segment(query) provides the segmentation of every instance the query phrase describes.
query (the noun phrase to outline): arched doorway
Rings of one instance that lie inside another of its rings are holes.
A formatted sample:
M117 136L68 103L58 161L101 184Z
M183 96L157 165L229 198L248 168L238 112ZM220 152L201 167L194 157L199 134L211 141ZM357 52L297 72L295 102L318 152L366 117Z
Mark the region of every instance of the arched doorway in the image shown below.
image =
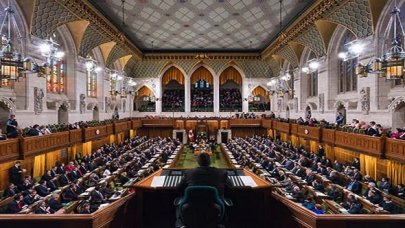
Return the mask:
M396 131L397 128L403 128L405 123L405 102L403 101L395 107L397 108L393 110L392 117L392 130L395 131Z
M191 76L191 112L213 112L214 99L213 88L213 77L209 70L202 66L195 70Z
M311 107L309 106L307 106L305 110L305 118L308 122L310 120L312 116Z
M270 106L269 92L262 87L261 86L257 86L252 92L250 97L249 95L249 101L248 99L249 105L249 112L263 112L267 110L269 110Z
M99 110L97 104L93 109L93 120L94 120L98 121L99 119Z
M346 110L345 106L341 103L340 103L337 108L337 114L341 113L344 117L343 124L346 124L347 117L346 114Z
M138 108L138 111L143 112L155 112L156 108L155 96L153 95L153 91L146 86L142 86L137 92L134 100L135 104L134 106Z
M11 112L10 108L8 107L6 103L5 103L0 100L0 129L4 132L2 133L6 133L6 123L8 119Z
M184 112L185 108L185 98L184 83L185 79L183 73L176 67L172 66L165 72L162 78L162 112Z
M61 124L65 124L69 123L68 118L68 109L66 105L64 104L63 104L59 107L58 112L58 123Z
M221 74L219 79L220 83L219 92L219 106L220 104L219 111L222 112L242 112L242 98L241 94L242 82L242 78L239 72L234 68L234 67L230 66L224 70Z

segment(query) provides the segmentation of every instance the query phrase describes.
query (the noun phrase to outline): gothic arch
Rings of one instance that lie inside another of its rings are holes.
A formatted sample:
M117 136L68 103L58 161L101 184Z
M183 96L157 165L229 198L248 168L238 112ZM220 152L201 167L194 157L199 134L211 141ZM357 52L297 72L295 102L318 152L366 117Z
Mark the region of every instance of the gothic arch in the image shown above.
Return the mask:
M311 112L318 109L317 105L315 104L317 103L311 102L306 102L306 109L309 107L311 111Z
M396 97L388 106L388 110L391 112L394 112L399 107L403 104L405 104L405 96L398 96L400 97Z
M167 71L173 67L177 68L183 75L184 79L184 81L185 81L187 73L185 71L182 67L175 63L171 62L170 62L166 64L161 71L158 78L161 79L158 81L162 82L163 78L163 77ZM163 83L161 86L163 87Z
M339 100L335 101L335 102L333 106L333 107L336 111L340 106L342 106L346 108L348 107L348 103L340 100Z
M196 63L189 72L188 77L191 81L191 77L195 71L201 67L203 67L207 69L211 74L212 78L213 76L213 81L216 76L215 72L209 65L202 61L201 61L197 63Z
M0 103L6 104L5 105L9 110L10 114L13 113L15 113L16 109L16 106L14 102L11 98L1 97L0 98Z
M217 75L220 76L223 72L224 71L229 67L232 67L237 70L242 78L242 84L243 82L243 81L246 77L245 73L238 64L234 61L231 61L227 63L219 70Z

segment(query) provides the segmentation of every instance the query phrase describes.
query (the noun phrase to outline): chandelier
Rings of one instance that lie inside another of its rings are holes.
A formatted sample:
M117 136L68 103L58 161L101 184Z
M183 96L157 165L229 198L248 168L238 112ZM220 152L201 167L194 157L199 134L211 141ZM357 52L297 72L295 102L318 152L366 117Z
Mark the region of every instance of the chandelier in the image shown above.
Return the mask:
M8 1L8 5L4 11L4 17L1 23L0 31L1 37L0 63L0 79L11 80L17 80L20 75L26 68L25 62L22 59L21 54L15 51L13 45L13 39L12 34L14 29L16 34L19 41L23 38L22 37L15 20L14 15L14 11L10 5L10 1ZM2 31L5 30L5 33Z
M281 69L279 76L275 78L274 78L267 83L267 86L271 87L270 91L271 89L272 94L277 94L277 96L282 97L283 97L285 93L291 93L293 92L288 83L289 80L291 80L291 74L282 70Z
M401 21L399 8L395 5L391 12L391 16L383 36L383 43L381 49L382 56L378 57L373 57L366 65L359 63L356 69L356 74L360 77L366 77L370 73L375 73L390 80L402 79L404 73L405 53L405 48L404 44L405 38L405 33ZM392 39L391 43L389 42L390 36L392 34Z
M308 61L306 65L302 67L302 72L307 73L305 74L310 74L317 71L319 69L320 65L319 61L317 60L319 59L312 59Z

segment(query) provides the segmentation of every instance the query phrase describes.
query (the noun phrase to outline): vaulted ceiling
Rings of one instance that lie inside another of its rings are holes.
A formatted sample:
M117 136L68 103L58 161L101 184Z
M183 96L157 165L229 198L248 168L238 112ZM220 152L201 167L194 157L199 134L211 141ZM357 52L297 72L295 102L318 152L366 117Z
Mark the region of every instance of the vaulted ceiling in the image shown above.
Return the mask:
M143 52L158 51L262 51L280 31L279 23L280 1L276 0L124 0L91 0L89 1L134 42ZM282 0L282 10L283 26L295 19L301 12L312 4L316 0Z

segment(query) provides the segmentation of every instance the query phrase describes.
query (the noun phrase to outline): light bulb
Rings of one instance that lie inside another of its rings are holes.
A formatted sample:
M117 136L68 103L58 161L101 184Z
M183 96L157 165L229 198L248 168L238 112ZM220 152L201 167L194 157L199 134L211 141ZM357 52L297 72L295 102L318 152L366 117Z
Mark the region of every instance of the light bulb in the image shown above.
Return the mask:
M39 49L42 54L46 54L50 52L51 50L51 45L47 43L44 43L40 45L39 48Z
M302 72L307 73L309 73L309 68L307 67L303 67L302 70Z
M86 70L91 70L93 66L93 62L89 61L88 60L85 64L85 67L88 69Z
M309 68L313 70L318 69L319 65L320 64L316 61L311 62L309 64Z
M347 54L343 52L340 52L338 55L338 57L342 59L346 59L347 58Z
M66 54L62 51L58 51L55 53L55 57L61 59L59 58L63 58L65 55Z
M353 44L348 48L350 52L356 55L359 55L363 50L363 45L359 43L355 43Z
M102 67L98 66L95 68L95 72L97 72L97 73L102 71Z

